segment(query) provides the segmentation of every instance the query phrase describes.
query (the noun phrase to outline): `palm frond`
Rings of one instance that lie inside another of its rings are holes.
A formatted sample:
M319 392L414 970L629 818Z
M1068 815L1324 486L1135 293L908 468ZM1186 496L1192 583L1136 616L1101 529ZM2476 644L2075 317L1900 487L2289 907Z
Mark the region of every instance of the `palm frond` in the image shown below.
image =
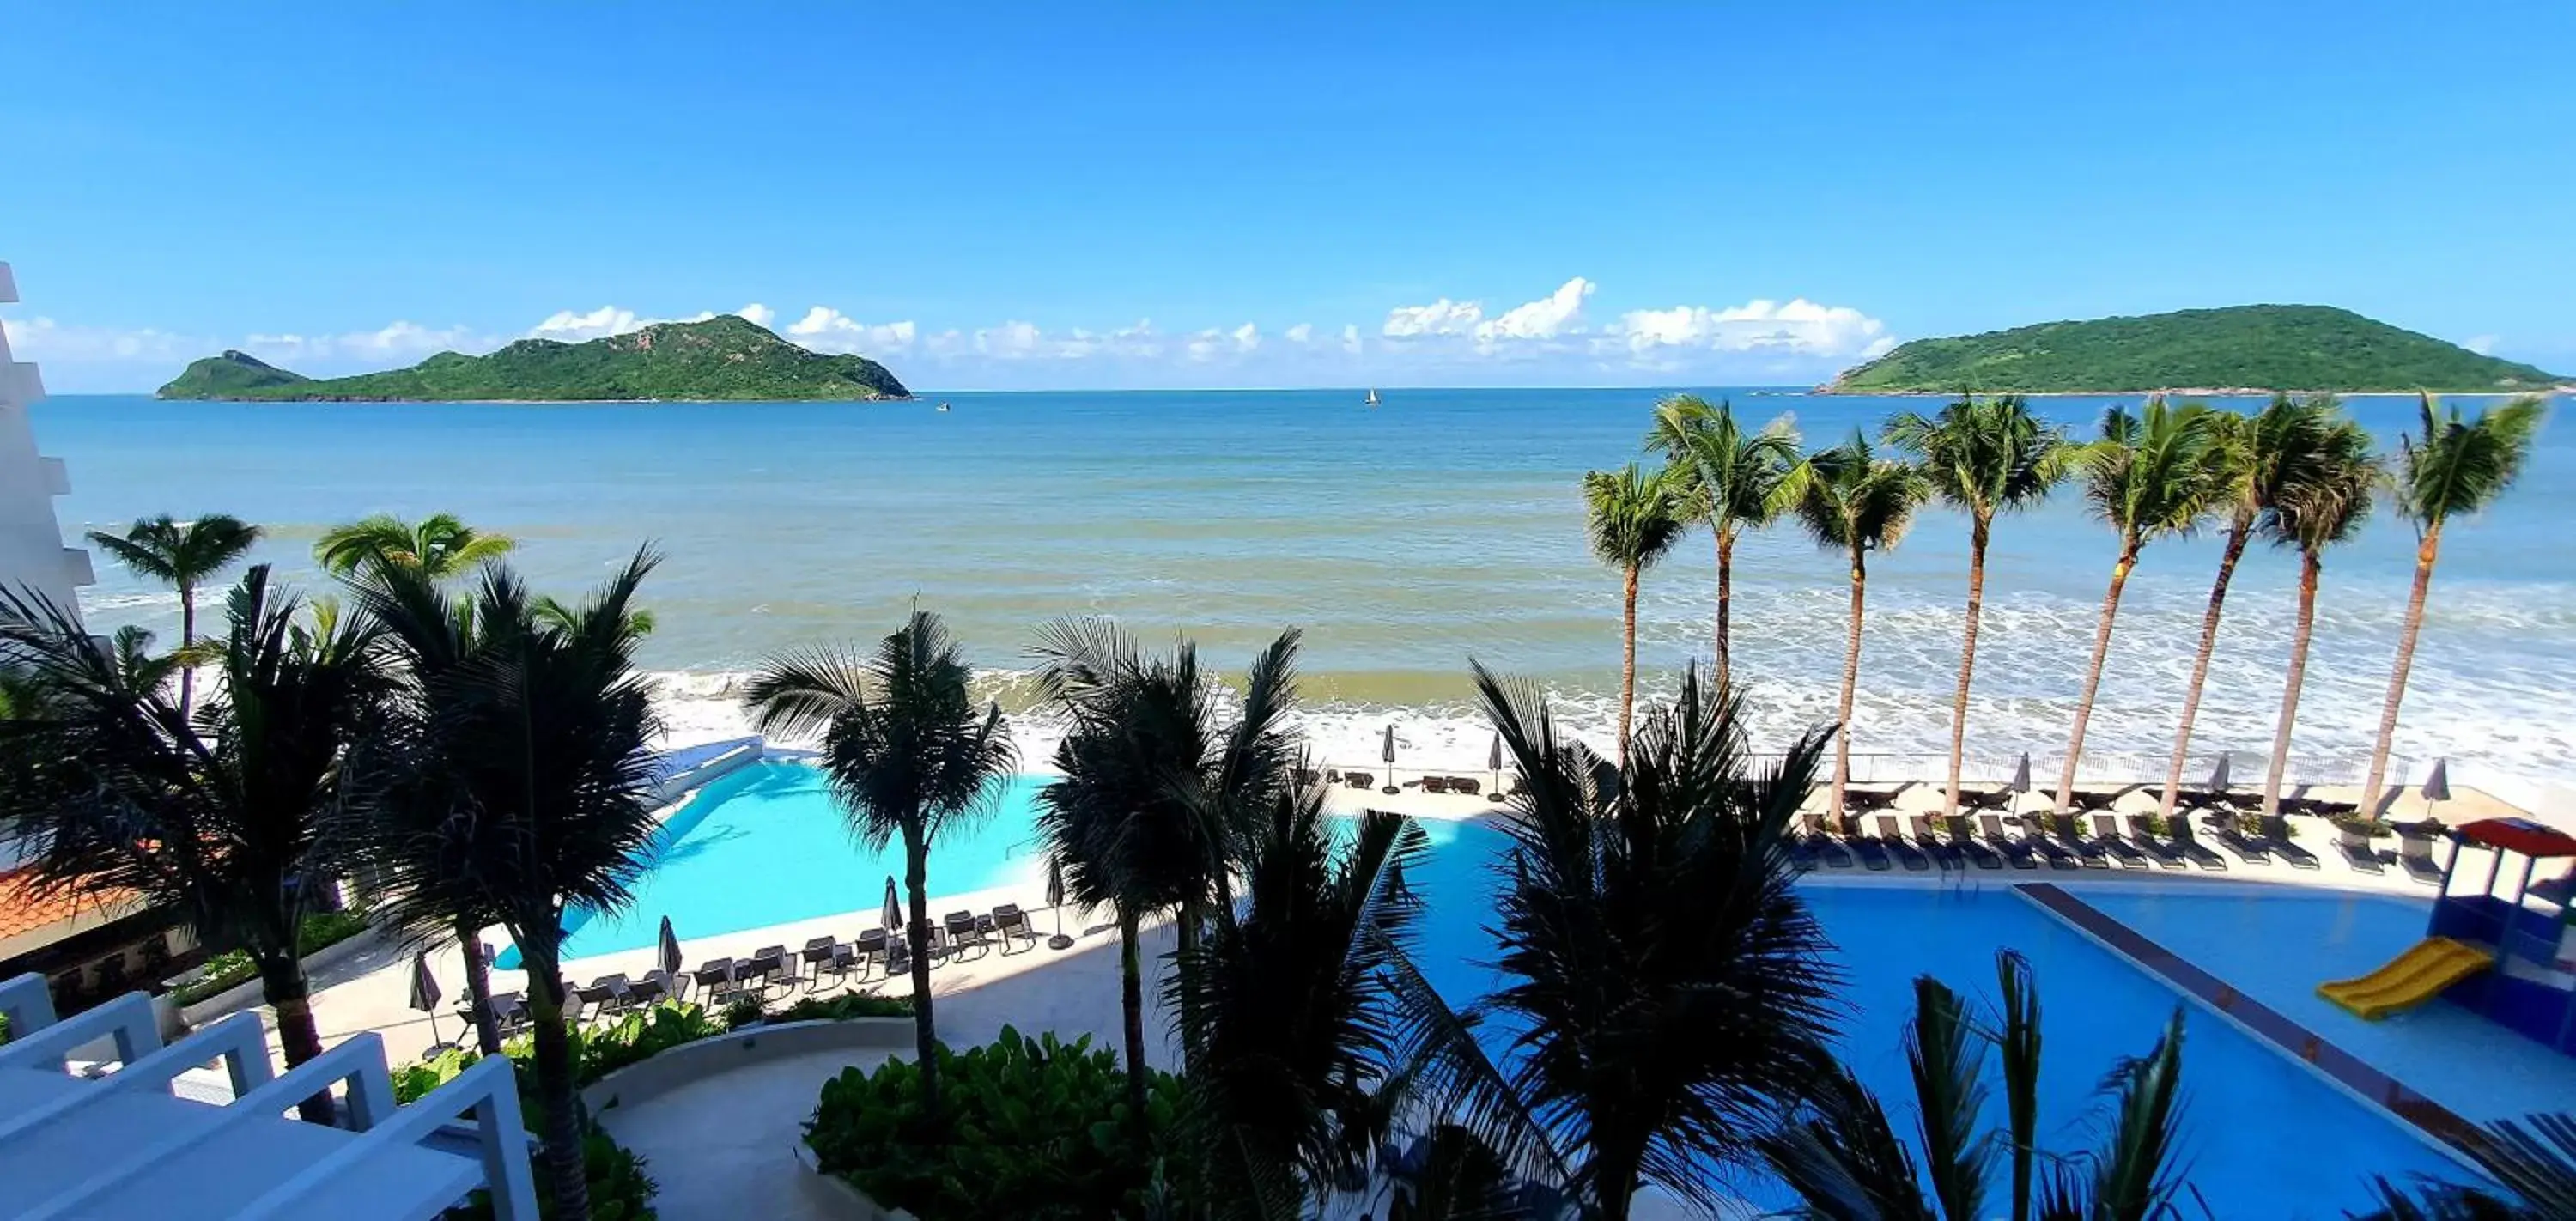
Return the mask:
M1587 527L1592 553L1604 563L1623 568L1649 568L1678 542L1689 523L1686 505L1677 494L1681 485L1668 468L1649 474L1632 462L1617 471L1590 471L1585 476L1582 484L1588 508Z

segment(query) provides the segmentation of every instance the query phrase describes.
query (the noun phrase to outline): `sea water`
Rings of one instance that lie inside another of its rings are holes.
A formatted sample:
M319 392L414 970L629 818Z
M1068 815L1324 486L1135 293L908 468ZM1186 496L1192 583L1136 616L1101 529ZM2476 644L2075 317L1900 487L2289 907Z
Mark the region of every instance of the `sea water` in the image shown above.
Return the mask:
M1486 736L1468 713L1468 659L1545 683L1579 729L1605 726L1619 676L1619 579L1586 551L1580 474L1635 460L1657 390L1405 390L1367 410L1358 391L955 394L878 404L170 404L137 397L61 397L34 408L39 444L68 461L74 491L58 503L66 534L156 514L236 513L271 531L256 557L315 587L309 549L321 529L369 513L450 513L521 540L516 562L541 590L576 595L648 542L665 557L645 590L658 624L642 655L682 692L721 692L714 680L791 645L881 637L915 604L943 614L981 667L1024 670L1036 625L1066 614L1114 614L1152 643L1188 632L1218 666L1236 668L1282 627L1305 629L1305 691L1322 719L1401 724L1407 749L1434 742L1482 760ZM2454 523L2445 542L2397 748L2404 761L2576 780L2576 729L2559 704L2576 684L2576 432L2553 420L2518 487L2482 519ZM2115 545L2072 488L1995 528L1971 721L1973 754L1992 762L2062 750ZM1933 508L1893 552L1872 556L1855 750L1944 750L1965 593L1967 530L1954 512ZM1846 563L1785 526L1749 535L1736 551L1736 663L1765 746L1833 715L1846 622ZM2354 781L2374 730L2412 573L2414 534L2384 513L2360 541L2329 555L2298 739L2313 778ZM2211 532L2150 545L2124 599L2089 744L2105 755L2166 750L2220 544ZM2294 608L2295 555L2261 544L2247 554L2230 596L2196 739L2208 750L2268 751ZM1711 647L1714 556L1702 531L1645 576L1639 609L1641 685L1654 692ZM1791 414L1812 448L1940 401L1722 389L1749 424ZM102 560L83 605L93 624L177 630L176 597ZM2387 443L2414 420L2412 399L2359 398L2351 409ZM2089 436L2109 398L2045 398L2038 410ZM1026 696L999 680L1006 707Z

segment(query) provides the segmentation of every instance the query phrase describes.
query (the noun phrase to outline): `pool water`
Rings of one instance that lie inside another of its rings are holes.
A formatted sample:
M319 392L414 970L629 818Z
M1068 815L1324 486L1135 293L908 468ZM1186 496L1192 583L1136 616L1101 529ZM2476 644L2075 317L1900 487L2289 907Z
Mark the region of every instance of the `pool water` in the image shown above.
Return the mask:
M2085 901L2218 977L2223 981L2473 1122L2485 1122L2567 1109L2576 1098L2576 1060L2489 1022L2467 1009L2440 1000L2368 1022L2315 995L2320 982L2359 976L2380 967L2425 935L2431 903L2388 896L2306 893L2232 886L2188 894L2103 887L2083 892Z
M566 960L654 945L665 915L683 940L805 920L841 912L879 910L888 878L900 883L905 866L899 841L871 853L858 846L820 771L804 764L763 760L708 783L668 819L652 843L650 867L635 884L633 902L615 916L576 909L566 919ZM1034 885L1044 866L1035 826L1035 797L1041 778L1015 775L994 803L987 818L965 830L952 829L933 841L927 862L928 894L937 897L1024 883ZM516 965L515 948L498 960L504 968Z
M2044 1039L2042 1147L2059 1153L2096 1148L2109 1115L2097 1087L2118 1057L2147 1053L2181 998L2171 990L2002 886L1967 889L1838 885L1818 880L1802 886L1847 976L1841 1056L1880 1097L1899 1133L1911 1140L1917 1123L1900 1036L1913 1004L1912 978L1928 972L1993 1011L1995 948L2009 945L2028 957L2039 984ZM2430 1174L2460 1181L2468 1173L2392 1119L2362 1104L2214 1015L2186 1004L2184 1147L2189 1180L2217 1217L2340 1218L2370 1205L2368 1176ZM1506 841L1499 830L1465 825L1409 881L1426 897L1419 950L1423 972L1454 1005L1471 1001L1495 987L1492 894L1496 879L1490 865ZM2158 900L2169 922L2198 924L2218 939L2260 944L2237 904L2174 896ZM1773 1182L1742 1182L1732 1188L1752 1203L1775 1209L1792 1203ZM2003 1122L1999 1067L1990 1065L1997 1087L1989 1123ZM2420 916L2390 953L2421 934ZM2292 973L2313 971L2303 951Z
M1899 1044L1917 973L1929 973L1992 1008L1995 949L2012 946L2030 960L2039 982L2045 1035L2043 1147L2060 1153L2094 1149L2109 1115L2097 1086L2119 1057L2148 1052L2181 998L2162 984L1998 884L1949 888L1856 885L1817 879L1802 886L1846 975L1840 1054L1880 1097L1901 1134L1914 1133L1911 1081ZM2214 888L2206 894L2103 884L2081 888L2085 900L2474 1119L2521 1113L2527 1099L2576 1097L2576 1064L2437 1004L2404 1018L2364 1024L2307 997L2316 981L2370 970L2422 935L2424 905L2400 901ZM887 879L902 874L901 849L860 850L814 768L767 760L710 783L665 824L631 906L615 917L576 912L568 922L567 958L650 947L665 914L686 939L877 908ZM2466 1178L2467 1172L2414 1134L2208 1012L2186 1004L2184 1147L2189 1180L2216 1217L2339 1218L2369 1206L2369 1176ZM1422 971L1452 1003L1463 1006L1498 987L1491 897L1504 834L1480 823L1425 821L1433 852L1408 881L1425 900L1418 950ZM1043 859L1035 829L1036 776L1014 777L985 822L936 841L927 866L934 897L1006 885L1036 886ZM1789 1205L1776 1184L1747 1180L1730 1189L1764 1209ZM2462 1047L2505 1052L2483 1071L2456 1064ZM2429 1063L2462 1072L2407 1071Z

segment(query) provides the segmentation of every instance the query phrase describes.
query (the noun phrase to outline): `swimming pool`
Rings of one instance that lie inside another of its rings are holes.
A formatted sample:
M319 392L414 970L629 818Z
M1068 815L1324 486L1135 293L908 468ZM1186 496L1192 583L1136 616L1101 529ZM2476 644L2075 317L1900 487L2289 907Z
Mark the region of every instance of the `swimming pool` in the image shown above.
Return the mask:
M1839 1053L1884 1102L1898 1131L1910 1138L1915 1128L1910 1077L1899 1036L1913 1004L1913 976L1928 972L1992 1009L1995 948L2010 945L2028 957L2040 985L2044 1037L2042 1141L2060 1152L2098 1147L2098 1081L2120 1056L2146 1053L2181 997L2001 885L1959 889L1853 884L1817 879L1802 887L1848 975L1843 997L1849 1012ZM2337 1218L2370 1205L2367 1176L2433 1174L2459 1181L2468 1173L2392 1119L2360 1103L2216 1016L2186 1004L2184 1136L2190 1179L2217 1217ZM1499 830L1461 825L1410 880L1426 897L1419 954L1423 971L1453 1004L1472 1000L1495 987L1495 973L1479 964L1495 959L1489 862L1506 841ZM2215 940L2246 933L2239 902L2152 895L2168 927L2195 926ZM1737 1183L1738 1194L1767 1209L1789 1204L1775 1184ZM2085 888L2084 898L2110 909L2115 886ZM2376 931L2352 939L2351 955L2371 955ZM2422 934L2420 916L2389 949L2390 955ZM2316 967L2305 957L2285 969L2302 979ZM2001 1122L2003 1102L1996 1097L1990 1122Z
M1813 879L1803 887L1847 974L1841 1054L1886 1103L1900 1132L1912 1132L1911 1082L1899 1042L1918 972L1991 1003L1996 947L2011 946L2029 958L2040 982L2045 1036L2043 1142L2054 1151L2096 1146L2098 1082L2118 1057L2148 1051L2180 998L2170 989L1998 884L1946 889ZM2523 1097L2565 1097L2576 1068L2532 1044L2553 1075L2510 1086L2495 1072L2450 1079L2415 1071L2437 1042L2486 1050L2522 1039L2453 1026L2479 1019L2435 1005L2405 1019L2363 1024L2306 997L2316 981L2373 968L2422 935L2422 904L2215 886L2203 894L2110 883L2081 888L2083 899L2362 1056L2384 1062L2397 1076L2474 1119L2516 1112ZM803 764L765 761L711 783L666 823L631 907L618 918L574 914L567 958L649 947L665 914L686 939L875 908L902 864L899 846L868 854L855 847L818 771ZM2369 1205L2366 1176L2467 1173L2411 1132L2206 1011L2186 1005L2186 1138L2191 1180L2218 1217L2338 1218ZM1425 899L1419 964L1437 989L1462 1006L1496 988L1491 896L1503 833L1479 823L1425 821L1433 853L1408 880ZM988 822L935 843L928 865L933 896L1037 882L1043 859L1034 828L1036 777L1015 777ZM1738 1193L1766 1208L1789 1203L1762 1182L1737 1184Z
M683 940L843 913L878 909L888 877L900 881L905 867L899 841L871 854L857 846L818 769L803 764L771 760L754 763L709 783L666 821L651 847L649 867L634 887L634 902L614 917L577 909L566 918L566 960L654 945L661 917L668 916ZM1032 884L1043 868L1035 827L1035 799L1040 777L1013 776L988 819L966 832L953 831L934 841L927 865L928 893L935 897L1022 883ZM515 948L498 963L515 967Z

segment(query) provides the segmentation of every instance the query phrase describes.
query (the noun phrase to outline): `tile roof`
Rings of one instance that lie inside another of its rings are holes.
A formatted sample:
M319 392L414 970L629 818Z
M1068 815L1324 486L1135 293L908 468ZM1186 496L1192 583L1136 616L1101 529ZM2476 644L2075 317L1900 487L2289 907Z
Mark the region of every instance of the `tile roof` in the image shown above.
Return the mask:
M69 935L71 922L84 916L91 925L128 914L140 898L135 892L120 889L97 891L73 890L39 894L26 870L0 874L0 944L7 944L12 952L21 952L60 937L42 937L24 946L13 943L57 925L62 925L61 935Z

